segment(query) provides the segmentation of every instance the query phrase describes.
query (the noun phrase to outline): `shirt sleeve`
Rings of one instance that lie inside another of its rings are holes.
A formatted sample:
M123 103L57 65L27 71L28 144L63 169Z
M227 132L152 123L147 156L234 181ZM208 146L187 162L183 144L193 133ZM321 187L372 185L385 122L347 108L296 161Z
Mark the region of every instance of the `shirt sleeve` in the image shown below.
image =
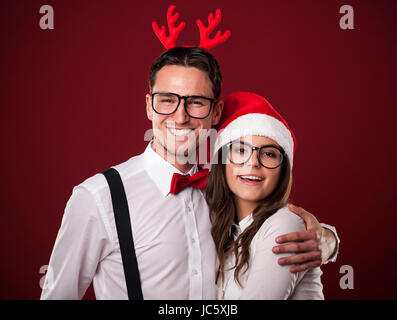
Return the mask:
M279 266L278 259L285 256L289 256L291 254L280 254L276 255L272 251L273 246L277 245L274 240L278 236L286 233L305 230L305 225L301 218L291 213L285 209L280 209L284 212L278 212L266 220L258 232L253 256L251 258L251 263L246 283L242 291L241 299L274 300L281 300L288 299L293 293L296 286L306 272L293 273L289 272L290 266ZM310 299L310 295L306 298Z
M111 242L99 213L98 207L91 193L83 187L75 187L66 206L60 229L59 230L51 256L41 296L42 301L47 299L72 300L82 299L94 276L99 262L111 251Z
M332 226L322 223L320 223L323 228L327 228L328 229L335 235L336 241L336 246L335 251L328 259L324 264L326 264L329 262L335 262L339 251L340 240L336 231L336 228Z

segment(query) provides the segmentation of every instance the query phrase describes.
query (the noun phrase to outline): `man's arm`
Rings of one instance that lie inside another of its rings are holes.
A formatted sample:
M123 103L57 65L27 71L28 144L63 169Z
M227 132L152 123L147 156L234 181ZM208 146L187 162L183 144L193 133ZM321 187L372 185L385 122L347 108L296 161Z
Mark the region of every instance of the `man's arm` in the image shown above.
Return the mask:
M95 274L99 261L110 251L112 247L100 217L96 203L91 194L83 188L75 188L72 195L67 203L61 226L52 252L44 285L41 296L41 300L73 300L82 299Z
M283 245L273 247L273 253L296 253L288 257L280 258L278 262L281 265L287 265L298 264L295 266L291 266L290 271L293 272L298 272L317 267L327 262L330 257L334 256L337 252L339 240L333 232L320 224L314 216L302 208L290 204L289 209L293 212L298 215L304 220L306 227L306 231L300 232L294 232L282 235L276 238L276 242ZM291 242L293 243L282 244L287 242Z

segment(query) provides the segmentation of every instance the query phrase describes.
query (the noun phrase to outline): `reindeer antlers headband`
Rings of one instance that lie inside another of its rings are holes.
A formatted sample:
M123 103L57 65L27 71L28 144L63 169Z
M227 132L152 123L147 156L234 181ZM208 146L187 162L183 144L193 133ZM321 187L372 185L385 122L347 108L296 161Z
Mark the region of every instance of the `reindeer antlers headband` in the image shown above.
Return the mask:
M217 8L215 15L215 19L212 13L209 14L208 19L208 27L205 27L201 20L199 18L196 22L200 31L200 42L199 46L203 48L208 50L222 43L228 39L231 34L230 30L225 31L221 36L221 31L218 31L216 35L212 38L210 38L210 35L214 29L218 26L221 20L221 11ZM169 31L169 35L166 37L166 30L164 25L160 29L156 21L152 21L152 26L155 33L161 42L167 50L176 47L176 41L180 33L184 28L186 24L182 22L177 26L174 25L179 17L179 13L172 14L176 6L171 4L167 11L167 19Z

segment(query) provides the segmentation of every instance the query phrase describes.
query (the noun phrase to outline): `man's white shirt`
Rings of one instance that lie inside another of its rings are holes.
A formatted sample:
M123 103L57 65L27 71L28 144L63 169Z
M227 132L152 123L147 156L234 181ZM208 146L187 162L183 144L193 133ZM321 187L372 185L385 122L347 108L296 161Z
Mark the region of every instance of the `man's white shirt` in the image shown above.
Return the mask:
M144 299L215 299L216 252L211 234L208 208L203 191L190 187L175 195L169 193L173 173L183 174L154 151L149 144L144 153L114 167L118 170L123 181L129 207L133 234ZM67 204L62 222L49 263L45 285L40 299L81 299L92 281L97 299L128 299L123 267L122 263L109 188L105 177L101 174L97 174L74 188L72 195ZM188 174L194 174L197 170L196 165Z

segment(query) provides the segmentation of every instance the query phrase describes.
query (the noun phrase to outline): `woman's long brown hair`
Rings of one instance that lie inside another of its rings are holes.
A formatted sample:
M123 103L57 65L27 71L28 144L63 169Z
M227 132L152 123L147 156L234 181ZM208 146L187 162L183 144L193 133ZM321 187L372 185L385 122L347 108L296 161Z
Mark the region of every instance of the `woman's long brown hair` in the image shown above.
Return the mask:
M249 265L250 250L249 249L251 241L265 220L287 204L291 189L292 181L292 175L288 158L286 154L282 166L279 183L271 195L261 201L259 205L255 208L252 214L253 220L252 224L248 227L234 240L230 230L235 221L237 215L236 206L234 200L234 195L230 190L227 184L225 174L225 165L222 161L222 150L216 156L218 160L217 164L212 164L211 171L206 191L206 199L209 207L212 226L211 231L215 244L220 266L217 280L224 280L225 262L228 255L235 254L236 258L234 277L237 282L241 285L239 277L242 270L245 266L243 273L248 269Z

